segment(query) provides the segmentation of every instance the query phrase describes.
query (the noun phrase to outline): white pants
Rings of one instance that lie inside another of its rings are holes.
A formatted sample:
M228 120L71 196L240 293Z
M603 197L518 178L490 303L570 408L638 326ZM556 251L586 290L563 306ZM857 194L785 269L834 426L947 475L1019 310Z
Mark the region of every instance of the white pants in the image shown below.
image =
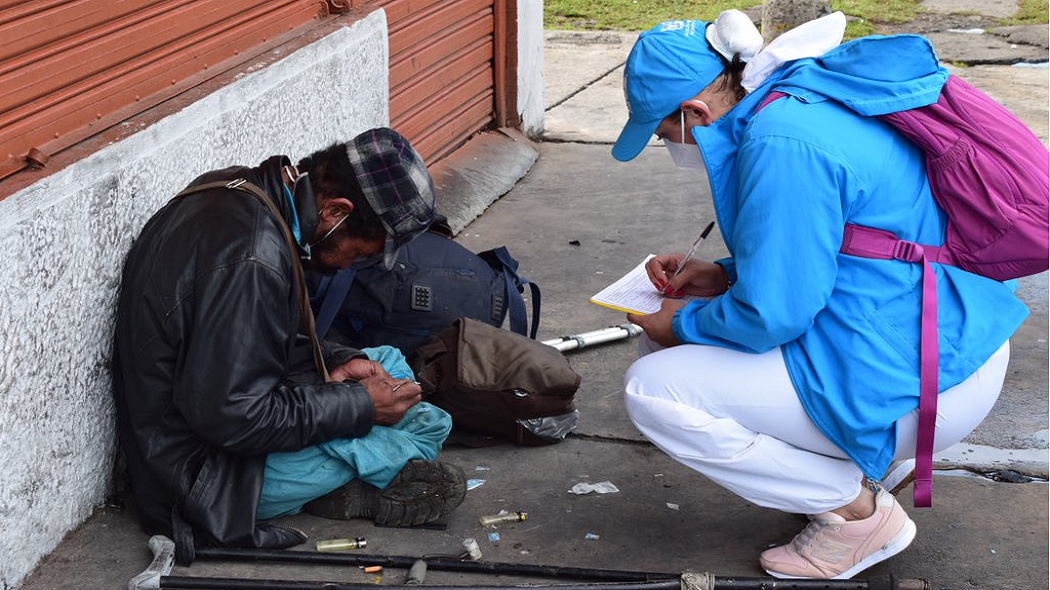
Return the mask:
M639 349L641 357L628 370L625 377L625 402L628 415L637 428L662 451L754 504L796 513L818 514L852 503L861 490L862 471L814 425L807 415L790 380L780 348L758 355L705 345L683 345L663 349L642 335ZM989 413L1002 388L1009 356L1008 341L974 374L938 397L934 452L940 451L962 440ZM895 460L915 457L918 409L899 419Z

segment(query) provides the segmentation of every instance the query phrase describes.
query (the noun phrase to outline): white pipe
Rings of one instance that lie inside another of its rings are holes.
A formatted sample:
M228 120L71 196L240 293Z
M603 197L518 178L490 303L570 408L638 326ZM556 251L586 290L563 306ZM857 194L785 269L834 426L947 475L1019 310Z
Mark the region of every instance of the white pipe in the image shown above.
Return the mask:
M589 346L633 337L642 333L642 329L634 324L627 323L619 325L570 336L563 336L558 338L542 341L543 344L551 346L561 351L575 350Z

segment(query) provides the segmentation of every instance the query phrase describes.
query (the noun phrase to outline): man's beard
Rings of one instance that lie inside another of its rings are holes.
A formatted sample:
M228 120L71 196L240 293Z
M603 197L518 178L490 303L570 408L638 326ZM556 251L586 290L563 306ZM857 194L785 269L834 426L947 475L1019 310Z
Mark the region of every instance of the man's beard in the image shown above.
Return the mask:
M326 274L331 274L341 269L327 265L320 261L321 258L330 259L334 249L333 245L337 241L329 239L315 245L310 248L310 258L302 261L303 267L322 272Z

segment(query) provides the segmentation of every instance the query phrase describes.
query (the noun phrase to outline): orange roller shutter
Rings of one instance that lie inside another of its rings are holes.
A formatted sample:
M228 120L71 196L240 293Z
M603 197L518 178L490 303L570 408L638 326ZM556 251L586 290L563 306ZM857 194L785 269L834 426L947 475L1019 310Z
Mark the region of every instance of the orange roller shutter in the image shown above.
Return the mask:
M499 10L507 10L508 0L389 0L385 2L371 2L364 6L381 6L386 10L390 35L390 125L406 136L428 164L432 164L456 149L474 134L493 127L496 121L497 76L500 66L497 56L505 54L499 44L508 42L497 27Z
M26 167L28 153L41 160L128 117L145 110L281 42L291 31L327 14L326 5L316 0L48 0L0 1L0 179Z

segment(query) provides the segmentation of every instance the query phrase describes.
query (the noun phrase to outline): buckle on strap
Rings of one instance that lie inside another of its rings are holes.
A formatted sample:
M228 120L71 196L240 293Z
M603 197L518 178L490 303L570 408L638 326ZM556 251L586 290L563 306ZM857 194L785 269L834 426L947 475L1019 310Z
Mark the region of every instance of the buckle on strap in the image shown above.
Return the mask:
M244 178L238 178L233 180L226 184L226 188L231 189L235 189L239 187L247 182Z
M893 259L901 260L911 262L919 262L923 259L924 249L922 245L907 241L902 240L898 240L894 246L892 254Z

